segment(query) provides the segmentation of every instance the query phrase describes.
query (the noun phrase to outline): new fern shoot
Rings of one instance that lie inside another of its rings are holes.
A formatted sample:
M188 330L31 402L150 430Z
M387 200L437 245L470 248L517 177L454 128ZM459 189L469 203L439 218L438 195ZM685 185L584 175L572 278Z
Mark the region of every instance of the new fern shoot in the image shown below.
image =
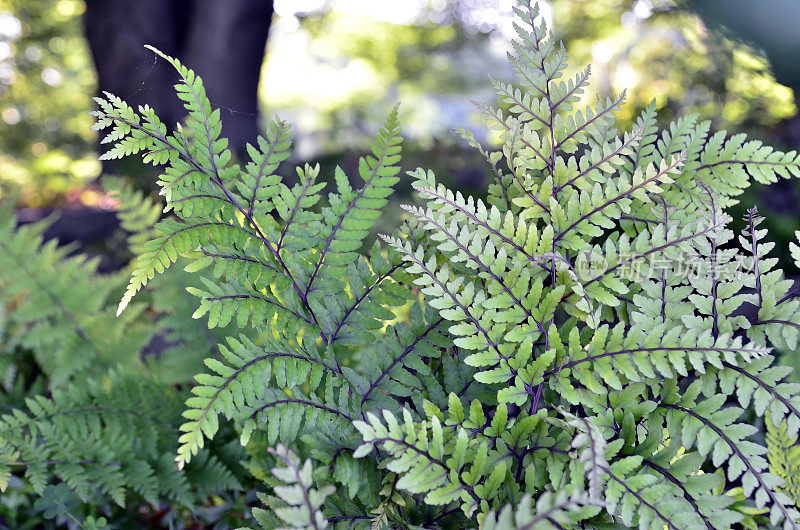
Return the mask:
M485 157L492 180L485 202L448 189L424 168L408 172L420 200L407 207L404 225L366 249L365 241L399 178L401 141L396 108L391 112L352 176L336 168L328 196L317 166L297 167L295 179L281 179L277 168L290 155L289 125L275 119L241 165L234 163L221 132L220 112L211 107L199 76L173 58L165 57L179 72L178 95L188 110L187 122L170 132L148 106L136 110L112 95L98 101L96 129L107 130L105 159L140 153L146 162L167 167L158 182L169 215L160 220L140 250L118 312L135 303L141 290L178 261L197 281L188 290L196 299L194 317L227 332L190 390L175 437L175 463L186 472L208 453L211 441L233 430L244 451L240 460L264 490L250 521L265 528L710 528L753 527L798 528L796 443L800 422L800 386L787 382L790 369L776 364L772 352L795 350L800 336L800 300L779 268L755 208L748 213L741 235L730 231L727 210L749 184L800 176L800 158L738 135L710 132L710 123L686 116L659 131L654 104L644 111L631 131L618 132L614 116L626 97L618 93L585 108L580 103L591 72L567 73L566 49L551 37L529 0L515 8L517 36L510 60L515 83L492 80L501 104L479 106L502 141L497 150L486 149L466 130L462 136ZM8 478L9 454L36 460L35 444L52 442L6 435L29 417L20 412L3 416L0 476ZM35 417L69 399L56 393L27 403ZM83 494L83 482L64 481Z

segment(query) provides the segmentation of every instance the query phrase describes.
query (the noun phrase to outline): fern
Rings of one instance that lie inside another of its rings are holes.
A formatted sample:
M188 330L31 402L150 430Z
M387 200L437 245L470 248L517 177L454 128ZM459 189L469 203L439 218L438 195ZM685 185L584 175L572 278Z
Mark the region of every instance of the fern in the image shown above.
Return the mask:
M776 426L768 416L766 420L768 456L770 471L785 481L781 489L793 502L795 506L800 507L800 447L797 436L791 437L784 422Z
M141 306L136 308L120 322L114 319L109 303L119 285L119 276L101 276L96 273L97 261L81 255L69 256L70 247L58 247L56 241L43 242L43 233L49 223L43 222L16 227L16 220L7 203L0 212L0 283L3 289L2 301L8 309L5 326L12 338L7 348L22 347L32 352L37 364L53 386L62 386L77 377L100 373L114 366L135 364L138 360L138 353L150 339L150 331L140 318Z
M181 412L181 396L170 389L147 383L140 378L111 373L106 380L89 381L66 392L57 391L49 398L38 396L27 399L27 412L17 410L3 415L0 436L4 443L0 465L4 471L21 468L36 491L41 494L52 474L60 478L84 501L88 501L98 490L120 505L125 505L126 491L138 494L148 503L156 504L159 498L167 498L184 505L191 505L210 491L194 491L186 478L163 464L172 451L172 434ZM214 473L213 488L241 488L235 475L213 457L200 465L205 467L204 472Z
M532 508L532 497L527 493L515 508L508 504L498 513L490 512L487 516L482 527L486 530L502 530L506 529L529 530L549 530L571 525L576 521L589 518L589 513L593 507L593 503L587 498L575 497L569 497L563 493L556 496L550 493L545 493L537 500L535 512Z
M121 274L98 275L95 260L79 255L69 255L71 248L41 241L46 222L18 227L7 204L0 212L3 247L0 269L4 322L0 359L3 363L3 384L0 396L0 489L11 497L33 491L46 496L55 491L70 491L70 506L104 506L108 501L119 506L143 504L157 505L166 500L177 506L193 507L205 503L208 495L217 490L241 491L241 474L236 472L227 456L223 458L223 440L186 474L178 474L171 465L174 434L180 423L185 392L168 384L182 377L175 371L177 358L192 368L203 363L197 354L164 345L157 356L148 351L158 336L165 333L180 346L203 328L172 330L170 320L151 320L144 311L154 305L141 304L123 318L114 318L112 301L124 284ZM147 236L157 215L150 201L123 190L122 225L133 232L130 244ZM90 528L93 519L71 514L60 501L51 507L55 518L65 516ZM123 189L121 181L110 185Z
M153 339L146 349L145 364L150 375L165 383L189 383L197 372L203 369L203 359L217 353L217 346L231 330L225 327L209 330L205 324L190 317L196 310L194 298L185 290L189 287L198 287L203 284L193 275L181 269L173 268L155 279L147 293L146 306L158 315L156 320ZM127 234L127 250L135 256L154 235L154 228L161 216L162 206L140 192L133 190L129 184L120 178L105 177L103 183L105 189L118 201L117 212L121 227ZM185 259L184 266L189 263Z
M654 108L647 108L632 132L616 137L612 112L624 101L620 95L570 114L586 73L567 83L559 81L567 56L535 21L537 8L518 8L518 35L512 66L522 87L493 83L508 111L481 105L491 125L499 131L504 145L497 156L482 150L497 175L487 204L445 189L430 171L410 172L425 207L405 208L426 238L384 237L388 244L403 256L414 282L443 318L456 346L470 351L464 362L477 368L475 381L496 387L497 411L512 405L546 421L569 435L558 448L565 453L595 441L606 445L604 459L586 458L586 469L562 468L557 474L549 460L526 455L507 469L520 488L527 469L545 468L561 481L525 482L522 491L540 496L569 491L578 498L596 499L603 483L598 522L607 516L628 526L660 528L728 527L743 518L719 490L723 476L700 474L704 460L717 467L728 463L726 480L742 480L744 495L769 513L771 523L795 527L798 513L768 468L763 448L750 439L757 429L737 421L747 408L760 416L768 410L793 433L800 427L795 386L783 380L791 370L773 366L769 345L792 349L796 344L796 304L788 294L791 284L775 269L755 210L741 239L745 258L737 263L725 210L749 183L748 171L761 183L797 175L799 164L795 153L781 153L740 137L708 136L709 125L688 117L659 136L653 125ZM438 486L437 480L407 472L413 488ZM757 305L758 317L751 321L735 311L745 303ZM554 421L566 404L574 421ZM691 257L697 271L683 275L680 268ZM406 470L431 458L404 459ZM725 406L727 396L734 395L741 407ZM497 169L505 158L511 179ZM530 523L523 509L520 526ZM575 432L576 420L585 426Z
M178 71L177 91L189 116L170 132L148 106L135 110L111 94L98 101L96 130L106 130L107 159L140 153L146 162L166 166L158 184L169 215L158 221L147 240L132 241L139 254L117 312L122 312L145 286L179 261L192 280L172 280L196 298L194 316L221 336L185 402L175 461L185 477L209 461L209 443L233 429L246 451L245 467L274 493L252 514L262 527L547 528L555 527L729 528L741 523L797 529L799 516L783 449L800 431L800 388L786 380L791 370L775 365L771 349L794 350L800 326L796 293L778 268L756 210L749 211L740 239L730 231L727 210L752 180L766 183L800 174L800 158L736 136L710 132L710 124L687 116L659 133L654 104L645 109L631 131L618 133L613 115L624 103L624 93L580 107L590 70L566 76L567 54L538 20L538 9L526 0L516 7L518 37L510 60L517 84L493 81L501 106L478 105L502 140L498 152L485 149L465 130L461 135L482 154L495 178L485 202L450 190L423 168L409 173L420 202L406 207L407 223L368 250L363 243L399 178L400 133L395 107L358 165L357 186L338 167L331 177L336 190L324 197L319 167L299 167L294 185L279 176L290 149L289 125L275 118L240 166L234 163L200 78L177 60L165 57ZM53 444L24 434L13 437L4 455ZM141 448L152 477L163 454L159 435L157 448ZM140 200L130 223L148 224L157 214ZM767 421L773 465L757 435L761 417ZM79 495L89 488L57 464L56 470ZM30 404L30 413L5 420L48 424ZM59 436L77 424L65 418L44 430ZM113 494L117 492L90 468L90 483ZM54 394L41 410L59 406L70 392ZM102 432L106 423L93 423L78 432ZM91 461L110 460L98 447ZM123 437L114 449L137 447ZM158 493L138 486L147 500ZM749 319L743 309L750 304L757 310Z
M284 446L280 444L274 450L270 450L279 460L280 465L272 469L273 476L283 484L274 486L276 497L272 498L263 497L264 501L272 508L271 512L259 508L252 510L262 529L307 529L320 530L329 526L320 509L328 496L335 492L335 487L329 485L319 489L312 488L313 481L311 460L307 460L301 465L299 458ZM281 527L285 524L290 526Z

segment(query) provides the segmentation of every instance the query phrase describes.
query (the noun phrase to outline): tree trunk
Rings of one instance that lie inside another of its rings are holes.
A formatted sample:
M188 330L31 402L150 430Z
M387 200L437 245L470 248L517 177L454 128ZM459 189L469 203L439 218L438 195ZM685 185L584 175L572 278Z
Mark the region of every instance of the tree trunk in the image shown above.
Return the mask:
M223 135L229 138L231 148L243 155L246 142L253 142L258 132L258 85L273 8L273 0L87 0L84 20L85 30L97 69L99 90L113 93L135 107L146 103L153 107L167 125L172 126L186 115L172 88L177 76L170 66L142 46L149 44L178 59L201 76L212 104L221 108L223 123Z

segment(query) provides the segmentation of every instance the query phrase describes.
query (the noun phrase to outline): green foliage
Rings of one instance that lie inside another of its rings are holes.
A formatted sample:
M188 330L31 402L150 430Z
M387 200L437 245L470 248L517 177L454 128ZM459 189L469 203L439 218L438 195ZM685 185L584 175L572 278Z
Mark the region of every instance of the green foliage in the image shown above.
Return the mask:
M124 274L99 275L96 271L96 260L71 254L71 247L59 247L55 241L41 242L47 222L17 226L12 210L6 204L0 212L0 284L2 288L3 325L0 358L3 379L0 396L0 487L9 503L33 493L45 496L32 507L46 519L78 521L85 527L102 527L92 511L145 503L155 506L167 500L176 508L200 506L216 490L240 491L242 474L232 464L242 456L240 449L227 447L224 439L185 473L178 473L172 464L174 434L182 421L181 414L187 391L177 389L171 383L187 381L202 365L202 356L212 353L202 325L190 318L193 308L179 318L182 328L176 329L170 315L152 320L147 313L166 304L164 296L185 291L187 273L163 279L149 304L140 303L122 318L115 317L113 303L124 285ZM131 232L131 247L149 234L158 212L151 201L133 193L119 180L108 184L120 190L122 225ZM149 350L160 341L167 342L158 353ZM205 350L198 348L197 336L205 343ZM172 312L181 310L173 299Z
M89 380L63 391L54 391L50 397L36 396L26 400L27 412L17 410L2 416L3 457L0 461L6 474L10 468L23 467L27 479L38 493L42 493L52 475L60 478L85 502L99 491L121 506L125 504L125 492L136 493L149 503L156 504L160 497L185 505L192 505L196 495L202 497L210 492L201 490L194 493L187 474L179 474L168 464L173 447L173 429L180 419L181 395L168 387L149 382L141 377L111 373L102 380ZM194 473L214 473L216 478L207 483L234 489L241 489L237 478L213 455Z
M42 371L56 387L82 375L101 372L112 366L137 363L139 351L149 342L152 332L139 318L142 307L136 308L121 321L116 320L109 304L120 284L120 278L96 275L97 260L81 256L69 256L71 248L58 246L55 240L42 244L42 234L48 223L29 224L16 229L16 219L7 203L0 213L0 229L3 235L0 245L0 283L3 289L3 299L10 309L6 316L5 327L13 337L7 347L11 349L17 346L31 351Z
M780 486L781 490L790 497L796 506L800 508L800 448L797 435L790 436L786 423L774 424L768 415L765 421L767 431L766 436L767 446L769 450L768 456L770 471L783 480L784 484Z
M163 351L159 351L157 359L147 355L144 360L150 375L165 383L190 383L194 375L203 369L203 359L216 353L218 345L230 330L225 327L210 330L201 322L191 318L196 308L194 299L187 291L188 286L196 288L202 285L196 277L181 269L173 268L153 280L151 287L146 293L146 305L158 314L156 339L168 347ZM106 190L118 201L117 214L122 229L128 233L127 241L128 251L136 256L154 235L156 222L160 219L162 207L143 193L134 190L128 182L120 178L105 177L103 183Z
M794 527L798 514L788 497L777 488L781 480L768 472L763 448L749 439L757 429L736 421L747 407L761 416L769 409L777 423L786 418L792 434L799 428L797 387L782 381L791 370L773 366L767 343L794 349L797 302L786 295L791 285L774 266L755 211L750 212L741 242L746 253L738 271L724 210L753 179L766 182L798 175L800 161L795 153L781 153L738 135L726 140L723 133L708 137L709 125L690 118L677 123L659 137L652 129L652 111L645 112L633 132L616 139L612 114L625 96L617 96L569 114L588 78L585 72L566 83L559 81L567 56L535 21L535 9L517 14L529 24L520 34L511 63L522 88L494 83L509 111L481 106L505 143L500 153L487 156L493 165L505 157L511 178L499 175L487 204L454 193L437 184L433 173L419 170L410 174L426 207L406 209L428 235L428 244L401 237L384 238L408 263L406 270L446 321L456 346L472 352L464 362L479 369L475 381L497 386L498 413L512 405L569 434L574 443L553 446L566 454L572 448L604 441L604 459L582 457L585 469L569 469L564 461L556 473L548 458L525 455L514 462L515 449L502 451L495 459L510 458L509 473L519 477L544 467L550 476L526 483L528 493L581 491L587 481L588 499L596 499L602 482L604 512L626 525L644 528L727 527L743 518L716 492L723 476L698 474L707 458L716 468L728 462L727 480L741 479L745 497L752 497L757 508L768 507L771 523ZM557 423L552 416L564 405L586 426L574 430L576 421ZM746 302L756 306L758 316L751 321L735 311ZM438 486L434 479L408 471L408 476L427 486ZM698 271L688 275L680 271L686 258L697 262ZM404 461L407 471L431 458L422 456ZM724 404L734 394L742 408ZM634 263L644 268L624 273Z
M4 482L11 467L25 463L27 478L60 513L67 509L67 490L83 499L99 491L120 503L129 490L147 500L180 498L173 484L206 468L188 490L202 496L212 489L235 489L242 482L215 455L226 434L234 430L247 455L233 454L272 491L252 515L263 528L476 528L729 528L737 524L797 528L800 522L786 465L770 464L758 439L757 417L783 429L767 443L788 445L800 429L800 387L785 380L791 370L772 364L771 347L796 347L799 302L776 264L755 210L749 211L742 237L735 239L726 212L749 183L799 175L800 159L738 136L709 135L710 124L689 116L659 134L650 106L631 132L618 134L613 116L625 99L619 94L585 108L576 108L589 80L588 70L566 78L567 54L548 34L535 8L525 1L516 11L518 39L510 62L519 86L494 82L504 107L481 106L503 142L497 153L478 147L497 177L485 202L447 190L430 170L409 172L423 206L407 206L408 220L398 232L366 251L364 241L396 183L401 141L395 108L358 165L359 188L338 167L333 176L335 190L322 202L318 167L298 167L296 181L287 183L276 174L290 147L287 124L275 119L243 168L232 163L219 120L196 73L166 56L179 73L178 94L190 117L170 132L147 106L134 110L113 95L98 100L96 129L106 130L107 158L139 153L145 161L167 166L158 182L170 215L133 243L139 253L117 313L138 315L139 292L182 260L183 270L202 279L186 290L197 299L194 317L226 336L185 395L157 377L130 388L147 396L130 397L119 367L76 387L71 381L2 418ZM130 226L150 224L158 215L147 201L133 199L123 217ZM131 402L140 403L134 431L149 433L141 438L120 432ZM165 461L169 435L178 433L177 470ZM67 485L52 491L45 481L57 478ZM80 419L103 402L104 413ZM186 398L182 413L173 400Z
M299 457L280 443L276 448L269 451L276 456L280 465L272 469L272 475L279 483L272 487L276 497L261 497L272 510L268 511L258 508L252 512L262 528L266 530L277 529L281 530L298 529L319 529L326 528L328 524L320 509L324 504L327 497L334 493L336 488L330 485L317 489L313 489L312 464L309 458L301 465Z
M57 2L46 0L8 0L3 2L3 33L0 37L3 52L0 56L0 122L3 132L0 142L0 180L5 188L12 186L20 191L20 200L33 205L46 205L63 197L66 192L98 176L101 168L94 151L91 118L86 114L91 108L91 96L96 89L96 75L82 25L82 15L86 8L83 0L65 0Z

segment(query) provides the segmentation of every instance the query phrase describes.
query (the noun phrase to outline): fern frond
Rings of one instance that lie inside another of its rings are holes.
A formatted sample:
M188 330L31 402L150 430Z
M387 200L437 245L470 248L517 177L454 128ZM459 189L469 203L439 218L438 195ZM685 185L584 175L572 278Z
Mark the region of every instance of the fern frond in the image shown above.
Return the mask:
M410 172L425 207L404 207L424 237L384 237L389 246L401 255L414 284L446 322L455 345L469 353L464 362L477 368L473 379L495 394L494 416L508 414L509 403L520 409L511 425L546 422L546 447L524 437L500 446L495 433L467 419L459 399L448 399L448 422L508 456L511 473L529 494L567 487L582 492L588 475L590 498L604 497L601 513L627 525L643 528L726 527L742 520L731 496L714 493L722 484L717 477L701 477L700 467L706 459L716 466L729 461L729 480L747 476L743 495L771 513L772 523L794 527L795 515L765 468L764 449L749 441L750 427L735 422L746 407L761 416L768 410L792 432L797 426L796 388L783 380L789 371L773 366L770 344L792 347L798 337L793 293L770 257L754 214L741 242L752 256L740 271L725 210L749 182L745 171L762 171L758 181L796 174L797 157L764 149L758 143L709 135L710 123L693 117L680 119L662 133L657 130L653 104L643 112L632 132L616 135L613 113L624 101L623 93L584 109L572 109L589 76L588 69L562 82L567 53L549 35L534 6L525 1L516 11L518 36L510 62L520 85L490 80L508 110L477 104L502 140L502 151L490 154L466 131L461 135L487 159L496 178L487 204L438 185L432 172ZM591 466L568 466L563 456L586 444L587 432L608 445L601 459L586 457ZM760 318L749 321L738 309L751 300L758 306ZM558 410L568 403L575 426L558 418ZM717 409L735 393L742 408ZM694 401L700 388L708 399L699 405ZM699 268L687 275L684 270L689 260ZM438 409L430 404L423 406L428 417ZM649 392L669 396L657 403Z
M3 442L0 460L0 476L19 469L40 494L53 476L62 479L84 502L99 492L124 507L128 492L138 494L147 502L155 505L160 498L169 498L188 507L196 502L198 492L169 465L164 465L164 460L172 451L174 429L181 412L182 396L169 387L143 380L139 377L113 372L105 379L88 380L83 385L53 392L52 397L37 396L26 399L26 410L17 409L0 417L0 438ZM241 487L235 475L213 457L206 455L205 462L198 462L197 466L213 489Z
M331 274L356 257L354 251L359 249L370 228L379 216L381 208L385 205L394 185L398 180L401 138L398 117L398 110L396 106L388 117L384 126L370 146L372 154L360 159L357 170L365 185L360 189L354 192L342 170L337 171L336 178L338 194L330 197L331 206L322 211L323 220L319 228L320 240L324 242L318 252L313 269L310 273L305 288L305 295L309 295L315 281L320 274ZM323 264L330 272L322 272Z
M784 480L784 484L780 487L794 502L795 507L800 508L800 448L797 435L792 436L787 430L785 423L775 424L768 414L765 420L767 432L767 441L769 466L770 472Z
M303 250L314 247L318 242L318 235L306 225L320 221L320 215L311 209L320 199L318 194L325 184L316 182L319 172L319 165L312 167L306 164L305 168L297 168L297 172L300 182L291 189L282 188L282 193L273 199L274 204L279 216L285 223L277 239L277 249L283 248L294 251Z
M78 255L69 257L70 247L58 247L56 241L42 242L46 223L29 224L17 228L15 216L6 204L0 211L0 284L3 290L2 301L8 309L5 326L18 345L33 352L36 361L55 387L63 385L79 374L97 374L119 364L137 364L139 352L150 339L152 331L141 317L142 307L138 307L121 321L115 319L108 300L119 286L119 278L113 275L101 276L97 273L97 260Z
M279 418L273 416L272 406L279 416L283 414L292 419L288 424L296 434L303 416L295 408L321 410L349 418L349 413L337 410L307 396L295 396L255 388L257 382L267 385L274 380L276 389L295 388L305 383L312 393L319 388L327 394L334 391L330 380L340 371L328 354L309 343L297 343L273 331L260 336L261 345L257 345L245 336L236 339L228 338L227 345L218 347L224 361L208 358L205 363L212 372L196 376L197 384L192 390L193 396L185 402L188 408L183 415L187 420L181 427L180 446L176 460L181 468L204 446L205 440L213 438L219 428L219 415L249 423L242 438L246 442L258 416L265 415L271 418L270 437L274 442L281 424ZM290 440L294 437L284 433L282 441ZM309 421L308 429L313 428L313 421ZM342 389L348 396L346 384ZM344 410L349 411L351 407L346 405Z
M443 319L435 317L433 310L424 319L419 306L413 305L408 325L402 323L387 329L382 340L364 354L363 367L366 387L357 391L361 395L359 408L363 411L374 411L385 409L396 411L401 407L402 400L416 392L422 393L425 386L423 382L425 377L432 372L424 360L437 358L441 355L437 345L444 347L447 343L440 330Z
M327 498L337 490L334 486L328 485L318 489L314 488L312 464L308 458L303 464L294 453L280 443L275 449L270 448L270 452L278 459L279 465L272 469L272 474L281 484L273 486L274 497L261 496L270 509L271 514L260 508L253 509L253 514L263 529L288 530L292 529L303 530L320 530L328 527L328 523L321 509ZM274 518L269 516L274 514Z
M449 436L445 440L445 433L437 416L432 417L429 423L415 424L408 410L404 409L402 426L391 412L384 411L383 415L386 425L372 413L367 414L367 421L357 420L354 424L361 434L364 442L354 453L355 458L367 457L377 446L388 452L390 459L385 464L387 469L401 476L396 487L413 493L425 494L425 502L434 505L443 505L458 500L465 514L470 517L478 507L486 506L495 496L503 481L506 473L506 464L502 461L492 463L494 457L489 452L486 443L470 448L467 432L460 428L457 436ZM476 484L485 478L482 484Z
M280 185L281 179L275 172L281 162L288 158L291 144L291 136L289 124L276 119L270 122L267 128L266 138L259 136L257 140L258 149L248 143L247 150L252 160L247 164L246 171L242 176L241 182L237 183L238 190L242 197L249 198L247 212L251 216L257 211L264 211L272 205L275 194L280 192Z
M339 340L341 344L347 344L355 346L370 343L374 338L374 331L383 327L383 321L394 320L395 314L391 309L405 304L409 301L411 294L405 287L391 278L401 267L393 253L385 257L381 254L380 246L377 241L373 247L370 259L359 259L354 263L350 263L347 267L348 288L351 298L343 299L339 296L324 296L324 309L320 306L316 313L320 314L327 313L328 318L323 323L323 329L332 343Z
M784 520L789 527L800 517L800 513L793 506L791 499L778 489L781 479L769 473L767 460L762 456L767 449L746 440L757 430L753 426L743 423L734 423L744 410L736 407L721 408L724 396L720 394L700 402L694 401L701 388L696 382L682 396L669 396L658 405L667 411L667 423L673 421L682 429L681 440L685 447L690 448L696 445L698 452L703 456L711 455L715 467L728 462L727 476L729 480L741 479L745 496L753 498L758 509L768 505L772 525Z
M606 459L606 442L605 437L597 425L586 418L575 416L565 411L560 412L566 419L564 427L573 427L576 433L571 442L572 448L579 450L578 459L583 466L589 487L587 491L589 499L597 502L601 497L600 489L605 481L605 475L610 473Z
M749 184L750 178L762 184L772 183L781 178L800 177L800 156L794 151L783 153L757 140L746 141L746 135L742 134L733 135L726 140L726 131L719 131L709 139L700 157L701 164L698 169L699 177L719 193L728 196L739 195Z

